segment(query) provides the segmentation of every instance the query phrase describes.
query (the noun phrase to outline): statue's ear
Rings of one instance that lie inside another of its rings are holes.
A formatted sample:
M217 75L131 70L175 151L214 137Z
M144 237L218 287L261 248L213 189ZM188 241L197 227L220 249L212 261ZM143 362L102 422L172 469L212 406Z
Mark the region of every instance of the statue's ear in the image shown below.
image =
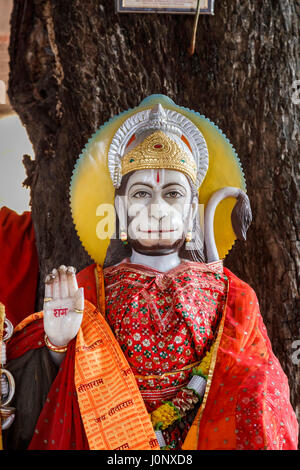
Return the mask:
M198 209L198 199L196 195L195 195L192 200L191 202L190 209L187 222L187 230L189 230L193 228L194 222Z
M119 226L120 230L127 230L127 208L126 197L124 196L116 195L115 198L115 207L116 211L119 221Z

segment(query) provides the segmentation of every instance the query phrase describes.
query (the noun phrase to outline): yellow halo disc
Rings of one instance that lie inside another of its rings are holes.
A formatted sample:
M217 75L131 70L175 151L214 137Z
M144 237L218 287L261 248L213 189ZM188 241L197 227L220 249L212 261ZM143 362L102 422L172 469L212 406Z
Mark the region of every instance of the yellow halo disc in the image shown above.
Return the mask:
M238 187L246 192L246 185L241 165L234 149L220 129L208 119L198 113L176 105L172 100L163 95L151 95L143 101L138 107L124 112L113 118L105 124L93 135L84 148L75 165L70 186L70 198L71 210L75 228L83 246L96 263L103 265L108 247L115 228L114 196L115 192L109 172L107 158L110 145L114 135L123 122L132 115L145 109L152 108L156 103L161 103L163 107L174 110L182 114L192 121L199 129L203 135L207 144L209 156L209 167L205 178L199 190L199 203L205 206L214 192L226 186ZM236 201L234 198L228 198L220 202L216 210L214 222L215 239L220 259L224 258L233 245L236 238L231 223L231 212Z

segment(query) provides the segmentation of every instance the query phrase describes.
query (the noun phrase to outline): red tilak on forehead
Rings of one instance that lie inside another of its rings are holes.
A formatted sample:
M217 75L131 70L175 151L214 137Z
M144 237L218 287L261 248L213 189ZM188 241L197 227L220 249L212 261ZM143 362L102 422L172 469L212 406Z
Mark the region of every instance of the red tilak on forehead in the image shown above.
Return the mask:
M158 184L160 180L159 177L159 170L157 170L157 182Z

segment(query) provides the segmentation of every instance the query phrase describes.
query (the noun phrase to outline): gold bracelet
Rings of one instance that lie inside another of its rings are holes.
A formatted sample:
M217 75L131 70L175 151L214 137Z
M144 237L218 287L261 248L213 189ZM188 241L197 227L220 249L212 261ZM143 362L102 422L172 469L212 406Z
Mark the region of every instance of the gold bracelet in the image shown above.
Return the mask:
M44 302L48 302L53 300L53 298L51 297L45 297L44 300Z
M62 346L56 346L52 344L46 334L45 333L44 339L45 343L48 348L49 349L54 352L59 353L65 353L67 351L68 345Z
M79 309L75 308L74 307L74 312L78 314L83 314L84 310Z

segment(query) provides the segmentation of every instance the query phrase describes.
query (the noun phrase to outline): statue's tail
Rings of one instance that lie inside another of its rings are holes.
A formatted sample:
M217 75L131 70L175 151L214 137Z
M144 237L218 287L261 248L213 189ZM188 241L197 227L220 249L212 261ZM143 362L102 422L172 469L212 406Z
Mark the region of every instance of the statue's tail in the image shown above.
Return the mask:
M246 234L252 220L252 214L249 199L245 192L239 188L231 187L224 187L213 194L209 200L205 210L204 225L204 233L206 257L206 262L212 262L220 259L215 242L214 229L214 219L216 207L220 202L228 197L235 197L237 201L232 211L231 218L233 229L238 239L242 240L246 240Z
M237 201L232 211L231 217L232 225L234 231L238 239L245 241L246 239L246 234L249 227L252 221L252 213L249 199L247 195L241 189L237 198Z

